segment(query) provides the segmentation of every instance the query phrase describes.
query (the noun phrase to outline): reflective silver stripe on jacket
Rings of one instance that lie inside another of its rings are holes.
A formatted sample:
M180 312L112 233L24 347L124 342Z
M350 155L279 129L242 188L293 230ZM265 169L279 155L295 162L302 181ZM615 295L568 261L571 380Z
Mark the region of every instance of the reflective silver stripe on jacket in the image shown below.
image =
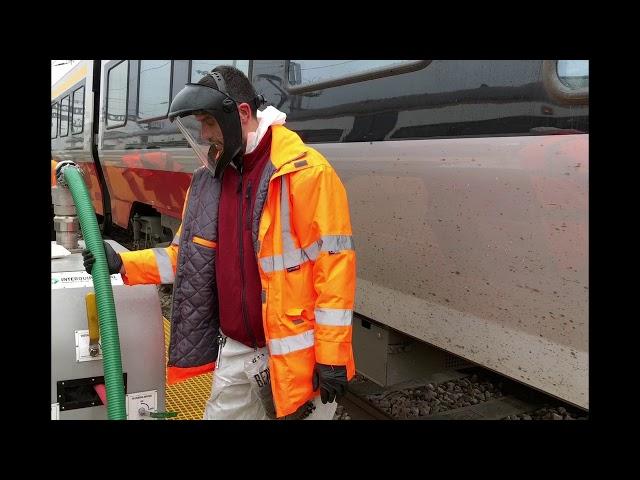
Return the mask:
M315 308L315 320L317 324L332 326L350 326L352 323L353 310L320 308Z
M344 250L354 250L354 243L351 235L323 235L319 240L304 248L303 249L307 257L311 260L315 261L321 251L332 252L336 252Z
M346 250L354 250L354 245L352 236L342 235L328 235L320 237L321 239L302 249L295 249L282 255L264 257L260 258L262 270L268 273L283 270L292 266L300 265L308 261L314 261L318 258L320 251L334 252Z
M169 284L174 282L175 276L171 260L165 249L161 248L153 248L152 251L155 257L156 263L160 277L161 283L165 284Z
M273 339L269 340L269 351L271 355L282 355L304 349L309 348L314 346L314 330L312 329L299 334L277 339Z
M302 258L300 250L295 248L292 234L290 228L290 212L288 186L287 180L285 174L279 178L281 178L281 195L280 202L281 224L281 230L283 246L283 260L285 268L287 268L298 265L303 262L298 261Z

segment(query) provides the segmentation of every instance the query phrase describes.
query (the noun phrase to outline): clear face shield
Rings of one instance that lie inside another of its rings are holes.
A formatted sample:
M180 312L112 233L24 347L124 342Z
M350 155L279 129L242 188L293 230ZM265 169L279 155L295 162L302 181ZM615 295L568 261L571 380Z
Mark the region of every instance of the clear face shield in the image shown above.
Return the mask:
M243 147L241 122L235 101L223 92L209 86L188 83L176 96L170 106L169 117L170 121L176 121L179 129L195 152L202 164L212 173L214 177L219 179L227 166L232 163L234 159L242 155ZM219 81L223 83L220 76Z
M197 120L194 115L189 115L181 118L177 117L175 120L178 128L184 136L189 144L196 154L202 164L213 174L215 174L217 163L222 156L224 151L224 143L216 140L211 141L203 138L202 133L203 125Z

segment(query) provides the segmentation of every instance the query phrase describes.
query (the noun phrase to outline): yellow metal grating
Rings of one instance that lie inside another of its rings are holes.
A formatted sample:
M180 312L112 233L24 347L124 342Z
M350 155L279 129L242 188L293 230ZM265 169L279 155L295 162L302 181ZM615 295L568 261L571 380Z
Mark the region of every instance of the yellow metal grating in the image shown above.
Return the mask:
M212 382L212 372L209 373L200 375L171 386L167 385L165 390L166 398L166 410L171 411L178 412L178 416L171 418L177 420L202 420L204 409L207 400L210 394ZM165 341L165 358L168 354L168 350L170 330L170 322L165 318L163 318Z

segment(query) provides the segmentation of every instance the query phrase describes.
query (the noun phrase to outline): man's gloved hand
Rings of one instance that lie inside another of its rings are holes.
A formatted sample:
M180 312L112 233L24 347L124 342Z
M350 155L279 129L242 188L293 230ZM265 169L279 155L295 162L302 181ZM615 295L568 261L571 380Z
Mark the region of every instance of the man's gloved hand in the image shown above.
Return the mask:
M122 265L122 261L119 254L115 252L115 251L107 242L103 242L108 266L110 274L115 274L120 272ZM92 269L95 262L95 258L89 249L85 249L82 251L83 261L87 273L91 274Z
M329 403L340 397L346 392L348 380L346 366L338 366L316 363L313 374L312 383L314 392L320 386L321 399L323 404Z

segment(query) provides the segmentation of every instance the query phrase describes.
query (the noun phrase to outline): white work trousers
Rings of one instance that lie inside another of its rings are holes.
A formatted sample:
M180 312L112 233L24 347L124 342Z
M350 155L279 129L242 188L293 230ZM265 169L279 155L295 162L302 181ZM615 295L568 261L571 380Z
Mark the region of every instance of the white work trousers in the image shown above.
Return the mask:
M203 419L208 420L265 420L269 419L259 398L253 389L245 372L245 362L264 352L268 355L267 346L256 350L226 336L219 352L216 367L213 373L213 377L211 395L206 404ZM319 394L313 400L315 407L314 411L304 420L332 420L337 407L337 402L322 404Z

